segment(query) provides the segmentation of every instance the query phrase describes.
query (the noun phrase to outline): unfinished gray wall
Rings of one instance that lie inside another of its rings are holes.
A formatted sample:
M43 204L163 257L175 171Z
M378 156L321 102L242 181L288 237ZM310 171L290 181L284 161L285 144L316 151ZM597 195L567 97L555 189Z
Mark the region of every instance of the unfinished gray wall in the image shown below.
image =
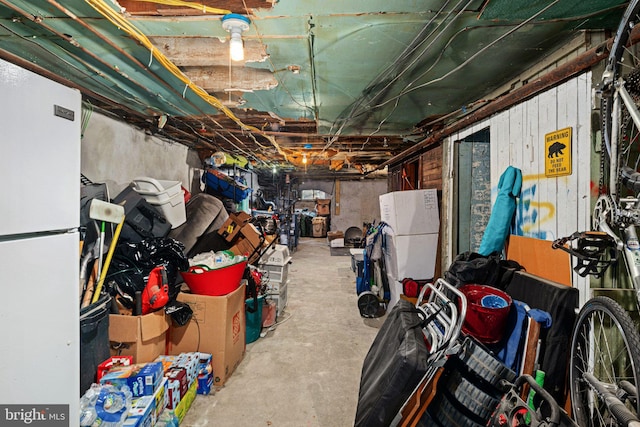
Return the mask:
M300 183L298 189L315 189L324 191L331 194L331 226L330 231L343 231L352 226L362 228L363 222L380 222L379 195L387 193L387 180L385 176L381 179L367 179L340 182L340 214L336 215L336 187L334 181L328 181L310 180ZM313 211L313 203L307 202L298 202L295 207L299 209L306 207Z
M162 180L180 181L184 187L193 192L199 192L200 161L196 153L180 143L172 143L145 133L139 129L97 113L93 112L83 133L81 155L81 173L94 182L107 183L112 198L116 195L138 176L146 176Z

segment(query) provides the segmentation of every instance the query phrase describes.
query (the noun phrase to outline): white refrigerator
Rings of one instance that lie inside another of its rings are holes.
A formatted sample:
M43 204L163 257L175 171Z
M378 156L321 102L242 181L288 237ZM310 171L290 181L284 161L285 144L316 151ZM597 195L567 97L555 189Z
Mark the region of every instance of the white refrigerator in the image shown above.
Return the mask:
M81 99L79 91L64 86L0 59L0 299L0 425L10 425L15 421L31 419L30 426L78 425L80 359L79 294L79 231Z
M421 189L386 193L379 196L381 220L390 226L382 231L385 235L383 251L390 291L390 300L387 307L388 312L397 303L403 291L401 282L405 278L411 278L417 280L430 279L434 278L440 224L437 191L433 189Z

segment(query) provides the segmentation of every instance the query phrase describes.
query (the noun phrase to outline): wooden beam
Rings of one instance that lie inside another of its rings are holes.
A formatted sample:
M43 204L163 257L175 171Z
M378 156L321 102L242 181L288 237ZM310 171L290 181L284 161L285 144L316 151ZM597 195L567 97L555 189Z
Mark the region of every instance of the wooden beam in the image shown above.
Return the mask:
M180 67L199 66L222 66L228 68L230 63L229 54L229 46L227 38L221 39L217 37L171 37L155 36L150 38L151 42L168 58L176 65ZM263 45L257 40L252 40L244 39L245 60L239 63L241 67L248 62L264 62L268 56ZM221 25L216 21L212 21L210 25Z
M269 70L240 67L234 67L215 66L211 67L186 67L183 71L194 83L208 92L212 92L223 93L231 91L240 91L269 90L275 88L278 84L277 80Z

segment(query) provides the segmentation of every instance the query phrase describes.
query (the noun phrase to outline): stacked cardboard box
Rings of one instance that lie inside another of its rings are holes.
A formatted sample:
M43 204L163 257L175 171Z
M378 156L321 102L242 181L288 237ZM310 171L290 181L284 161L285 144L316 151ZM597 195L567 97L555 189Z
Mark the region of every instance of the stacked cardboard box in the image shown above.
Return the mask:
M227 242L232 244L231 251L236 255L246 255L250 264L255 262L259 256L260 249L264 242L261 234L255 226L249 222L251 220L251 216L243 212L232 213L222 227L218 230L218 234L224 238Z
M154 362L119 366L112 364L111 368L101 376L100 386L106 393L112 390L117 393L124 388L130 392L132 400L131 407L126 414L124 412L119 416L123 426L132 427L145 427L155 425L162 418L166 421L174 420L173 426L181 422L192 403L196 394L209 394L213 383L212 354L197 352L190 352L177 355L159 355ZM102 413L96 403L96 414ZM101 418L97 414L101 421L109 421Z
M186 352L202 352L211 354L214 380L213 385L217 387L223 385L243 359L245 351L245 304L246 281L243 280L240 287L234 291L223 296L212 296L198 295L182 292L178 295L177 300L189 305L193 312L192 318L186 325L182 326L171 325L168 332L167 349L169 355L176 355Z

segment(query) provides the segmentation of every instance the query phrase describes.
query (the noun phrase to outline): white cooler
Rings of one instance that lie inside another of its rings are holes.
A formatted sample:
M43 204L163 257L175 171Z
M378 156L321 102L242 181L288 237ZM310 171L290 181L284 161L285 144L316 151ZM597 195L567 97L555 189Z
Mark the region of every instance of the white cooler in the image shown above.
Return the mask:
M143 197L146 201L160 210L165 217L171 224L173 229L186 222L186 212L183 194L180 181L157 180L149 177L136 177L133 181L135 191Z

